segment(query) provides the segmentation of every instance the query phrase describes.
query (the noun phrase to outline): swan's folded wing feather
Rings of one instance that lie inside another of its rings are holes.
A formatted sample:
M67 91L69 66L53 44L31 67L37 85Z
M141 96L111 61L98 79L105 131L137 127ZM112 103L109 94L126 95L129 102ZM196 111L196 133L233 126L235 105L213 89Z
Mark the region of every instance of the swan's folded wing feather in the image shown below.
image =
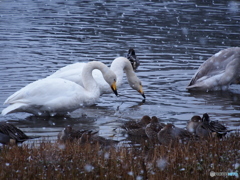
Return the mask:
M1 114L4 116L5 115L11 112L13 112L13 111L22 107L26 104L24 103L14 103L16 104L12 104L7 107L8 108L3 109Z
M86 64L87 63L75 63L66 66L60 69L51 75L46 78L60 78L68 80L76 83L82 86L83 86L82 77L82 73L83 69ZM94 69L92 73L93 76L95 80L99 85L100 87L105 89L109 89L109 92L111 92L111 88L110 87L104 79L102 74L100 70L96 69Z
M51 77L55 77L62 76L62 74L71 72L73 70L77 70L81 71L80 74L82 71L84 67L87 63L73 63L75 64L70 64L61 68L51 75L47 77L53 76Z
M20 105L25 106L23 105L28 106L28 105L37 107L48 108L53 111L59 109L66 107L70 109L77 107L82 100L81 97L85 99L85 96L80 96L81 93L84 93L84 89L80 86L73 82L59 78L45 78L31 83L18 91L9 97L5 102L5 103L12 104L19 104L15 106L21 107L20 106ZM78 97L80 98L75 98Z
M82 71L84 67L87 64L85 63L73 63L75 64L71 64L64 67L56 71L56 72L46 78L60 78L68 80L76 83L82 86L83 86L82 79Z

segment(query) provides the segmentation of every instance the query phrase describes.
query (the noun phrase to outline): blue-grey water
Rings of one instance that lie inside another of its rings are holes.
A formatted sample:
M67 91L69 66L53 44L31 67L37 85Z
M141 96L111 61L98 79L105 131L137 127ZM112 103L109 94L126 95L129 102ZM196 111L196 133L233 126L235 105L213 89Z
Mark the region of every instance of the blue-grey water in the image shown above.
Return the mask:
M194 115L201 115L208 112L212 120L219 120L232 129L238 129L240 124L240 85L233 85L228 91L211 93L203 92L188 92L185 88L199 66L208 58L222 49L239 45L240 39L240 3L236 1L223 1L219 3L212 1L181 0L177 1L114 1L110 0L88 1L66 0L0 0L0 111L7 106L2 104L11 94L33 81L46 77L60 68L66 65L77 62L86 62L94 60L101 61L110 66L113 59L120 56L126 56L127 52L130 47L134 48L141 64L136 73L141 80L145 91L146 102L142 104L142 96L130 88L125 79L122 87L118 89L120 97L110 94L103 95L95 106L82 108L73 112L70 117L64 118L55 117L39 118L26 113L15 113L0 117L0 121L10 121L29 135L38 135L55 140L58 132L65 126L69 124L77 128L81 128L99 130L99 134L104 137L114 136L114 139L121 140L125 138L119 129L114 130L124 121L132 119L139 119L144 115L157 116L164 122L170 122L180 127L185 127L188 120Z

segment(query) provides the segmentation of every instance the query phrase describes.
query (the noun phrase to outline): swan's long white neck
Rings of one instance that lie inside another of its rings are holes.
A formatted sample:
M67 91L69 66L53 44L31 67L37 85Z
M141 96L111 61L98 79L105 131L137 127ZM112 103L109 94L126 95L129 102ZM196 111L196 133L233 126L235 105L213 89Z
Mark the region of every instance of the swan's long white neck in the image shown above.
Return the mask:
M127 76L127 78L132 77L130 76L135 76L135 74L133 70L132 66L130 62L127 58L123 57L119 57L115 59L114 59L111 65L110 69L116 74L117 78L117 85L118 87L121 86L123 78L123 76L124 70Z
M92 71L95 69L97 69L101 71L103 75L108 73L109 72L109 68L107 66L100 62L96 61L92 61L92 62L87 63L84 68L82 72L82 79L83 85L86 90L90 92L95 91L98 89L99 92L99 87L97 83L93 77L92 75Z

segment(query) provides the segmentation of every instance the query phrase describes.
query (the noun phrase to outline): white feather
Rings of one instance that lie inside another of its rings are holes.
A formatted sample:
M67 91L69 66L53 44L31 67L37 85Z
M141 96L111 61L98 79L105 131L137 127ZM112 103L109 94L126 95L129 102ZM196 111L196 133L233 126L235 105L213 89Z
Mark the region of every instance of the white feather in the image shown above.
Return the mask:
M129 84L132 88L143 93L141 82L138 78L133 70L132 66L128 59L124 57L119 57L115 59L114 59L110 67L111 70L116 74L117 78L117 87L119 88L122 84L123 79L123 75L124 71L126 73ZM85 63L75 63L66 66L60 69L51 75L46 78L61 78L69 80L74 82L80 85L82 85L82 80L80 71L81 73L83 69L83 67L87 64ZM111 93L112 90L104 79L101 72L99 70L95 69L92 74L100 89L101 96L103 94Z
M82 106L95 104L99 98L100 94L100 90L98 84L93 80L92 73L93 69L99 69L104 75L105 79L108 83L108 87L115 83L116 77L115 75L107 66L100 62L93 61L86 64L82 72L82 82L83 86L71 81L65 79L59 78L47 78L35 81L29 84L13 94L5 101L5 104L11 104L2 111L2 115L15 112L26 112L38 115L60 114L64 114L72 111Z

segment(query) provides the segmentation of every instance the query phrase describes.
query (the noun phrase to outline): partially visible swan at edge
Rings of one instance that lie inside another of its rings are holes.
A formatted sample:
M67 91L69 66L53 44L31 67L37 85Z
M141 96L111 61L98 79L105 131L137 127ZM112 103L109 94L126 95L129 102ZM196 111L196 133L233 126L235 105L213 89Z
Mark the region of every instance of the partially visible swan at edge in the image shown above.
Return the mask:
M116 75L117 79L116 83L118 88L121 86L123 78L123 73L125 72L127 76L128 82L131 87L137 91L145 98L145 97L141 82L133 70L132 66L130 62L127 58L123 57L119 57L115 59L114 59L110 67L110 68ZM82 82L81 73L80 73L86 65L88 63L75 63L66 66L56 71L56 72L46 78L61 78L69 80L81 85L82 85ZM107 83L104 79L100 71L96 69L96 70L93 71L93 76L100 88L100 95L104 94L112 92L111 91L111 89Z
M212 91L217 90L224 90L228 89L229 85L234 84L239 84L240 78L240 48L238 47L231 47L233 48L228 48L221 51L217 53L204 62L199 68L191 80L187 88L187 89L192 90Z
M57 115L55 114L62 115L77 109L82 106L94 104L99 98L100 94L100 89L98 85L92 76L92 71L95 69L99 69L102 73L104 78L108 83L112 90L117 96L116 76L107 66L100 62L92 61L85 65L82 71L82 80L83 86L80 85L68 80L60 78L47 78L35 81L29 84L13 94L3 104L11 104L6 108L2 110L2 115L15 112L26 112L31 113L38 116Z

